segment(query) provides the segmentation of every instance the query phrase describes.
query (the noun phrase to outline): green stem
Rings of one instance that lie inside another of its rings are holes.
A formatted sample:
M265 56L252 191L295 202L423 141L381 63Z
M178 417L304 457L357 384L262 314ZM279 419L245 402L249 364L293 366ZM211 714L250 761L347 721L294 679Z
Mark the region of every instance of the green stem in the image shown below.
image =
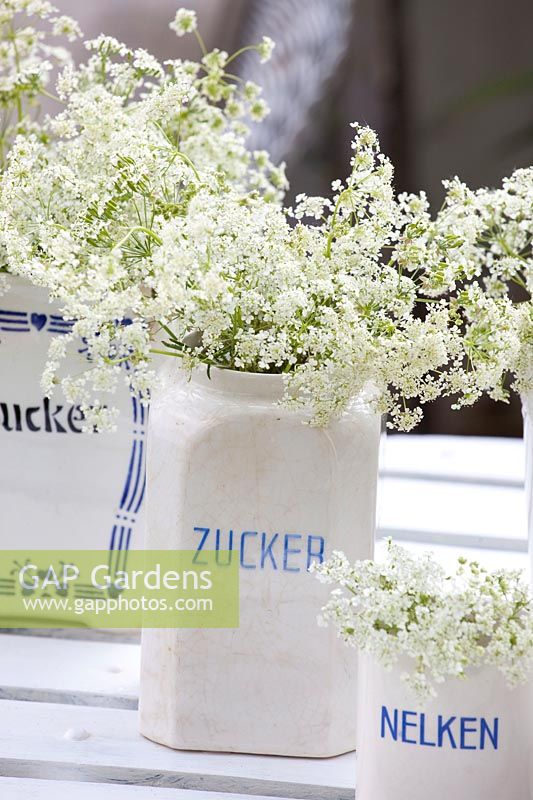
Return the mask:
M226 66L236 59L241 55L246 52L254 50L258 51L259 49L258 45L249 45L241 48L228 58L226 62Z
M67 106L67 102L64 101L55 95L54 95L43 88L41 88L40 93L44 96L62 105Z
M338 197L332 217L331 222L331 230L328 236L326 247L325 256L329 259L331 256L331 248L333 241L335 237L335 226L337 217L343 197L352 189L345 189Z
M225 71L224 76L227 78L231 79L231 80L241 84L245 82L243 78L235 74L226 72ZM228 80L228 85L232 85L231 84Z
M196 30L194 32L199 45L203 55L207 55L208 51L204 41L201 35L198 30L194 29Z
M12 42L15 60L15 64L18 72L20 71L20 58L16 42L16 33L14 27L12 23L10 23L9 26L10 37ZM17 109L18 121L21 122L23 118L23 108L20 93L18 93L16 101Z
M134 226L128 230L127 234L114 246L120 248L126 243L128 239L133 233L140 232L144 233L150 238L154 240L160 247L163 243L160 237L159 237L151 230L143 226Z
M163 350L157 349L153 348L155 349L150 349L149 353L167 356L172 356L178 358L183 358L184 353L180 352L173 352L169 350Z
M201 180L200 175L194 164L188 156L182 152L176 149L173 143L164 129L159 122L154 122L155 127L160 131L166 140L169 144L173 151L173 158L180 158L193 172L196 178L200 182Z
M118 359L105 358L104 360L106 364L112 365L116 365L124 363L130 360L131 356L125 356Z
M441 302L441 298L417 298L416 302L427 303L437 303Z

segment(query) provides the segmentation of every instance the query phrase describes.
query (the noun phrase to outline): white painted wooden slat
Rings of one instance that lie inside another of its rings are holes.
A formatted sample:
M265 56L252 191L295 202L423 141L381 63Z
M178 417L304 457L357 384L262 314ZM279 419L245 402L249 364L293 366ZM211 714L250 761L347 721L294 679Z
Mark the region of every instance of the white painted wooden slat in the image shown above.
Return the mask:
M141 630L136 628L126 629L80 628L55 628L51 629L41 628L2 628L0 620L0 634L4 633L46 638L71 639L86 641L119 643L126 644L139 644L141 637Z
M105 800L173 800L214 800L268 797L326 800L354 800L355 762L353 753L335 759L317 760L173 751L142 739L137 730L136 702L138 688L139 646L112 642L91 642L0 634L0 690L2 722L0 729L0 777L0 793L1 800L71 800ZM447 568L464 552L492 569L499 566L527 568L523 480L523 444L515 440L486 440L469 437L391 436L386 446L379 499L381 532L398 533L407 547L417 552L431 548ZM81 742L63 738L66 730L81 727L91 735ZM383 542L378 542L378 555L383 552ZM23 699L41 702L17 702Z
M521 486L524 482L525 457L523 440L499 437L423 435L388 435L382 447L381 469L383 474L422 477L429 479L444 479L462 482L476 482L497 485Z
M79 705L135 708L137 704L139 677L140 649L138 645L124 645L7 634L0 636L0 698L11 700L31 700L41 702L55 702ZM525 552L459 546L432 544L421 542L403 541L400 536L399 542L408 549L417 553L430 549L445 567L452 568L460 555L466 555L491 569L500 567L529 570L529 560ZM383 556L385 545L384 540L378 540L376 554L378 558Z
M351 754L329 759L306 759L174 751L143 739L137 731L137 715L134 711L41 703L28 703L5 700L1 703L2 725L0 729L0 776L127 783L197 790L317 800L353 800L355 781L355 755ZM83 741L65 740L64 735L68 729L84 729L91 735Z
M403 539L416 541L423 540L429 543L494 548L523 551L527 550L527 528L525 494L523 488L508 486L492 486L449 482L417 480L408 478L381 477L378 495L378 525L381 535L398 535Z
M139 678L140 650L138 645L109 642L85 642L61 639L0 634L0 697L6 699L31 700L97 705L104 705L121 708L136 708Z
M231 795L218 793L190 791L186 790L120 785L105 785L93 783L85 783L61 781L11 778L0 778L0 799L5 800L233 800L268 800L264 797L245 795ZM283 797L278 800L289 800Z

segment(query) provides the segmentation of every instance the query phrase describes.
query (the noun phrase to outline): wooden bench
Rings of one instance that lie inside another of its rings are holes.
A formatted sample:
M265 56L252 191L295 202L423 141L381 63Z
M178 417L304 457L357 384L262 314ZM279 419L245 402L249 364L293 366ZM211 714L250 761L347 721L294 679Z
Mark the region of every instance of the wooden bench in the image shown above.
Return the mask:
M0 633L0 800L196 800L259 800L265 798L312 800L353 800L355 789L355 754L320 760L177 751L164 748L144 739L137 731L137 708L140 649L136 632L118 634L110 632L22 631ZM390 436L384 448L379 493L379 551L385 536L393 535L414 550L432 547L445 563L451 563L461 551L491 566L528 566L524 490L524 464L523 443L517 440L422 436Z

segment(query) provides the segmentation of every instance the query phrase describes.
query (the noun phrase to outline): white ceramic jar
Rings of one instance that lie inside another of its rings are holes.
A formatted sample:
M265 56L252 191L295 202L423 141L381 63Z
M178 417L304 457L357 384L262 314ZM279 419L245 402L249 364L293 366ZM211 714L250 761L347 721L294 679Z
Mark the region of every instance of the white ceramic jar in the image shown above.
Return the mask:
M330 591L306 570L336 549L342 549L350 560L373 557L380 418L363 407L355 406L340 419L324 429L303 424L303 415L276 405L284 390L281 377L212 370L210 380L202 369L188 382L172 365L158 397L152 400L148 464L147 547L151 549L232 549L232 557L240 560L240 628L222 630L143 630L140 720L142 734L172 748L320 757L332 756L355 748L356 655L341 643L332 629L319 628L315 620Z
M366 655L360 659L358 699L358 732L356 778L356 800L464 800L532 800L529 770L531 735L531 685L509 689L502 675L493 668L474 669L466 680L451 679L437 686L438 697L421 708L401 678L407 663L388 672Z
M143 532L142 516L145 478L145 440L148 414L130 394L125 384L114 397L121 411L117 433L91 435L81 434L81 411L62 400L60 393L50 401L43 397L40 382L51 337L64 335L70 331L70 323L62 318L57 306L50 304L45 291L17 277L9 276L9 292L0 296L0 538L2 549L111 549L116 567L122 563L127 549L137 543ZM74 373L87 368L82 341L69 360L67 367Z

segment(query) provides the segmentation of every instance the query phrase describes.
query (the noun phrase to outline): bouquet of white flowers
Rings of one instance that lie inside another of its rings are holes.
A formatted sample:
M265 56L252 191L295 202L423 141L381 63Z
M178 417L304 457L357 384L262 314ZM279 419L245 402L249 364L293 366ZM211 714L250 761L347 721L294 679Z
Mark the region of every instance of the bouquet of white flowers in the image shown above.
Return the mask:
M149 335L145 312L147 265L161 240L157 232L169 219L180 219L201 187L226 188L263 197L265 202L279 201L286 187L283 166L274 168L265 152L250 153L244 144L249 130L243 119L259 120L269 111L256 85L237 81L228 70L235 56L216 50L208 54L198 33L203 55L199 63L176 60L161 64L145 50L132 50L107 35L86 43L90 58L76 70L69 64L58 76L56 90L64 110L45 120L40 131L18 137L10 155L10 167L2 182L3 212L2 239L8 253L9 270L49 289L52 298L63 300L65 315L77 320L71 336L53 341L44 386L49 392L55 379L55 368L70 342L85 338L89 350L82 376L62 383L69 397L82 404L94 423L106 428L113 418L113 410L92 402L92 392L114 387L126 360L133 363L131 387L146 397L150 377L145 366ZM172 25L178 35L196 30L195 13L181 10ZM273 44L266 38L256 47L263 62L269 57Z
M45 121L38 135L30 130L16 140L1 187L2 238L11 271L47 288L73 323L71 334L53 341L42 385L48 395L59 382L68 400L83 407L88 429L114 426L113 399L101 401L123 379L146 403L155 380L152 353L178 356L186 370L202 364L234 370L285 375L286 404L310 406L314 423L325 424L362 394L399 429L408 430L421 419L421 405L444 393L460 395L460 403L472 403L483 390L505 398L504 376L513 370L521 390L530 383L531 302L516 307L501 291L507 280L530 287L531 171L518 172L499 192L470 192L457 180L450 182L444 207L433 220L424 194L394 196L392 164L381 154L375 132L356 125L351 170L345 181L334 181L331 198L299 196L293 209L281 208L287 185L283 168L272 165L267 153L247 151L245 118L261 119L268 111L257 86L237 79L230 71L234 57L218 49L207 54L192 11L180 10L171 26L179 36L192 31L204 53L199 63L174 60L161 64L145 50L133 50L106 35L87 43L89 60L76 70L68 64L56 82L63 111ZM66 353L81 337L85 343L78 373L66 375L60 370ZM256 48L262 61L268 58L274 44L267 37ZM484 292L479 280L487 263L492 273Z
M496 400L508 400L509 387L524 395L533 390L533 213L533 168L518 170L497 189L472 191L457 178L445 183L447 194L441 211L432 219L422 196L418 224L411 241L402 243L400 258L408 270L423 268L426 276L426 292L430 298L445 296L448 305L450 327L456 332L461 348L449 365L446 393L459 396L456 407L472 404L485 392Z
M40 135L40 128L35 117L39 99L48 93L47 88L54 68L62 68L71 63L70 52L55 41L57 37L73 41L81 35L79 27L71 18L60 14L56 8L46 0L3 0L0 10L0 107L2 111L2 125L0 131L0 169L4 168L6 155L13 140L18 134L33 132ZM33 20L39 21L38 28L31 24Z
M294 209L283 211L275 199L284 177L263 154L256 154L253 166L243 148L235 157L234 133L224 134L229 154L214 146L221 112L202 96L204 78L192 80L174 65L172 81L125 107L121 98L95 81L99 60L92 64L88 90L82 73L72 84L68 110L50 124L64 134L52 153L33 139L18 140L3 187L5 239L13 269L49 287L75 322L70 339L84 337L90 358L82 374L61 379L68 400L83 405L89 425L110 424L109 409L93 404L92 391L113 390L127 362L126 380L145 398L153 381L150 351L179 356L186 369L202 363L242 371L286 375L286 403L311 405L314 423L324 424L366 390L378 411L390 413L395 425L406 430L418 421L421 411L411 400L429 401L441 392L443 369L456 345L449 333L445 304L429 304L423 319L416 312L423 273L407 275L398 259L397 242L408 235L414 213L408 201L397 202L392 190L392 166L382 154L374 131L356 126L350 175L344 183L336 181L332 199L300 196ZM54 342L45 378L45 391L51 391L70 338ZM208 121L205 126L193 117L196 103ZM164 331L165 346L152 344L157 331ZM220 70L226 57L218 56Z
M312 568L320 581L337 585L319 619L320 624L333 623L345 642L369 655L389 670L400 660L407 659L412 668L403 677L421 701L436 695L435 685L449 678L464 677L469 669L481 666L493 666L503 674L511 686L526 681L533 659L533 616L528 588L521 571L503 570L488 572L477 563L460 557L456 571L449 575L432 554L416 557L390 541L384 562L364 561L351 565L342 553L335 552L327 562Z
M48 87L54 70L64 68L72 63L70 51L58 43L63 39L72 42L81 35L79 27L73 19L60 13L53 5L45 0L3 0L0 10L0 110L2 121L0 128L0 175L5 169L9 152L15 138L19 135L34 135L43 141L45 137L39 122L39 101L45 96L49 96ZM5 250L0 242L0 293L7 287L4 274L8 270Z

